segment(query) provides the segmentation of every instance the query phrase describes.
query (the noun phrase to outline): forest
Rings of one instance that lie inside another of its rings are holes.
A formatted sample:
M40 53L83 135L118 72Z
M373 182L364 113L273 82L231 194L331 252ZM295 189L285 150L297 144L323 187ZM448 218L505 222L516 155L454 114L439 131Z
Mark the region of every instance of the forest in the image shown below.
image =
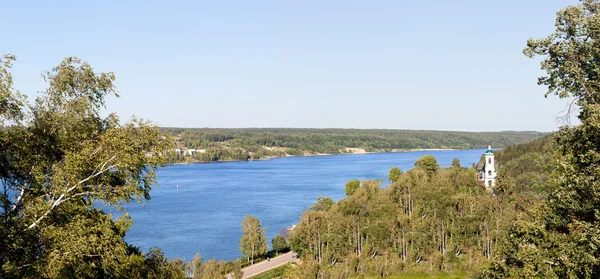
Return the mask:
M494 259L500 255L512 223L519 220L531 220L531 209L547 198L553 189L539 185L546 185L552 174L553 141L551 135L525 144L514 145L497 152L497 162L501 176L493 193L486 190L477 182L474 168L461 166L456 158L449 168L440 168L434 158L424 157L415 162L415 167L403 173L394 168L390 172L390 182L374 181L349 181L346 188L346 198L334 203L326 198L320 198L316 204L303 213L289 240L292 249L301 253L304 263L289 271L288 278L351 278L355 276L385 277L406 272L428 273L443 272L477 275Z
M512 144L525 142L544 135L544 133L528 131L518 132L513 131L493 132L424 131L414 130L342 129L281 129L272 128L220 129L162 128L162 131L178 139L178 146L189 149L204 150L191 156L178 156L172 153L169 157L169 162L211 161L230 160L247 160L294 155L343 154L361 152L383 152L404 151L414 149L459 149L484 148L490 145L497 147L502 147Z

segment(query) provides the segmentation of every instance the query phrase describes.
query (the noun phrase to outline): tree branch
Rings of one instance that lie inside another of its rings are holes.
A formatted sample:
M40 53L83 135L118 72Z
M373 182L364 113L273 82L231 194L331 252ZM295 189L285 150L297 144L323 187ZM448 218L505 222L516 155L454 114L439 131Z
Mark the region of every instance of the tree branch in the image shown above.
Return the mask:
M566 105L564 110L562 111L563 115L557 117L557 122L560 122L565 124L569 126L571 126L571 117L574 105L577 100L577 98L573 98L573 100Z
M17 197L17 201L16 199L15 203L12 208L11 211L14 211L17 207L18 205L21 201L24 195L25 191L25 187L24 185L21 189L20 193Z
M55 207L75 197L80 196L92 194L95 192L91 191L73 194L65 199L66 194L67 195L80 185L81 185L90 180L100 175L113 168L118 166L118 164L111 165L107 167L107 164L116 158L119 153L118 152L111 157L111 158L104 162L100 168L100 170L96 172L84 179L80 181L68 189L59 196L55 201L53 197L50 208L45 212L31 224L26 229L31 229L35 227L45 218L46 218ZM95 169L98 170L98 168Z
M94 174L93 174L82 180L77 183L66 191L67 193L75 189L78 185L82 185L83 184L89 180L94 178L115 167L119 166L119 164L114 164L116 165L111 165Z
M577 73L577 77L578 81L581 85L581 86L588 97L589 98L590 98L593 103L593 104L597 104L597 103L594 97L588 89L583 82L582 77L581 79L581 75L578 71Z

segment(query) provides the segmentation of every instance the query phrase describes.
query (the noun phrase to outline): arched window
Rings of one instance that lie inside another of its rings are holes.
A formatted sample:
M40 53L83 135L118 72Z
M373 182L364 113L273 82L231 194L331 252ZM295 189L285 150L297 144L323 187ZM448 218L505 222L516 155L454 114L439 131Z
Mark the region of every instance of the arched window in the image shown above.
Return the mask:
M492 159L490 157L488 160L489 164L492 164Z
M492 187L492 180L488 180L488 186L491 187Z
M492 171L490 169L488 172L489 177L490 176L492 175Z

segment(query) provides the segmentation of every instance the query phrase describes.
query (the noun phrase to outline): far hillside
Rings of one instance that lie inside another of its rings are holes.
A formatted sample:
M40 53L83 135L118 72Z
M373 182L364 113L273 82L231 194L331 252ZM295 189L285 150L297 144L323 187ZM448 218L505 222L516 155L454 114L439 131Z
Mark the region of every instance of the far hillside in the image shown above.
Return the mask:
M418 149L463 149L484 148L488 145L499 148L509 145L527 142L544 135L545 133L530 131L472 132L446 131L408 130L366 129L305 129L283 128L239 128L233 129L217 128L162 128L163 132L173 135L178 141L178 151L170 158L170 162L184 162L261 159L285 156L303 156L333 154L356 154L368 152L394 152Z

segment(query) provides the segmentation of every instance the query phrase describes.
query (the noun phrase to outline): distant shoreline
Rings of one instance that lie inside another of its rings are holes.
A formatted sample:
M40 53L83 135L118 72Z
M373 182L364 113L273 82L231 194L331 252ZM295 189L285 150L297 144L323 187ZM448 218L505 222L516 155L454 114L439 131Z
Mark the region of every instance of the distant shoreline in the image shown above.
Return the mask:
M358 152L330 154L326 153L321 153L302 155L296 155L274 156L266 156L262 158L257 159L239 160L230 159L213 161L201 161L185 162L181 162L165 164L165 166L170 165L186 165L200 163L208 163L231 162L242 162L261 161L265 161L275 159L293 157L310 157L327 156L350 155L378 154L379 153L395 153L412 152L435 151L442 151L465 150L469 149L443 148L416 148L414 149L397 149L390 151L374 151L368 152L363 150Z

